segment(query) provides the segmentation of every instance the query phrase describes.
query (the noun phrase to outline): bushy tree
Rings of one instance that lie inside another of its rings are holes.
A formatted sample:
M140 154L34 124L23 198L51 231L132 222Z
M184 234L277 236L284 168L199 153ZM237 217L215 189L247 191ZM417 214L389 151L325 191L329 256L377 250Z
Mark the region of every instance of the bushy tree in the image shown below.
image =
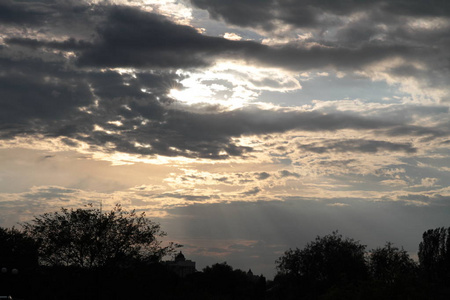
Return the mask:
M322 297L333 299L357 299L360 295L361 289L358 284L366 279L368 274L367 268L365 262L365 245L361 245L359 242L349 238L345 238L337 232L322 237L318 237L313 241L309 243L302 249L290 249L281 257L276 261L278 272L274 280L274 285L271 291L273 297L277 299L315 299Z
M34 240L22 232L14 228L4 228L0 227L0 267L9 269L14 268L19 269L28 268L33 268L37 266L38 256L38 252L37 245Z
M369 266L372 277L376 280L386 285L392 285L408 279L414 277L417 265L409 256L407 252L402 248L394 247L392 243L387 242L384 247L377 248L371 251L369 257Z
M342 282L346 282L365 278L367 274L365 262L365 245L361 245L359 242L349 238L345 238L340 234L334 232L323 237L318 237L312 242L308 243L304 249L290 249L284 253L284 255L277 260L277 266L278 274L291 275L296 276L306 281L320 283L334 284Z
M159 225L146 218L144 213L140 214L123 210L118 204L114 209L108 212L104 212L91 206L83 209L70 209L63 208L58 212L44 214L35 218L30 222L24 224L24 229L27 234L36 240L39 246L39 253L40 263L52 266L73 266L86 268L101 266L110 263L133 259L158 261L164 256L172 252L177 245L171 244L163 247L159 238L165 235Z

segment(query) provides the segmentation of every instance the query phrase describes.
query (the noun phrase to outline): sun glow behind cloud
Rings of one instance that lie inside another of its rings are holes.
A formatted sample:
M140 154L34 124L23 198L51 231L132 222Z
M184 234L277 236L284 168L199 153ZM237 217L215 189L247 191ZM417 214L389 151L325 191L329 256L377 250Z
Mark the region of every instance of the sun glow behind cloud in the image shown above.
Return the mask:
M211 68L197 72L187 72L179 71L179 74L187 77L180 82L183 86L182 88L172 89L169 96L182 102L190 105L204 103L202 104L217 105L230 110L244 107L258 99L258 96L261 91L271 91L285 93L300 90L301 86L298 77L295 73L275 68L267 68L248 65L235 61L222 61L217 63Z

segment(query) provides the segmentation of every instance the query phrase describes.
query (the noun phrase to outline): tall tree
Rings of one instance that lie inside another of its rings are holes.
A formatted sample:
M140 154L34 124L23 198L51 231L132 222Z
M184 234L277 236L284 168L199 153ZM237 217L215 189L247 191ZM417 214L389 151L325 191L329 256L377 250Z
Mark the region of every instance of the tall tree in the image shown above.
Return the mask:
M450 227L448 228L440 227L442 228L430 229L423 233L423 240L419 245L419 251L418 253L420 266L423 271L430 280L446 281L450 279Z
M118 204L114 209L108 212L103 212L90 206L84 209L70 209L63 208L58 212L44 214L34 218L31 222L23 224L25 231L38 242L40 263L45 265L89 267L101 266L113 262L123 261L124 259L159 260L164 256L172 252L178 245L171 243L167 246L163 246L158 238L165 236L159 225L146 218L144 213L140 214L123 210Z

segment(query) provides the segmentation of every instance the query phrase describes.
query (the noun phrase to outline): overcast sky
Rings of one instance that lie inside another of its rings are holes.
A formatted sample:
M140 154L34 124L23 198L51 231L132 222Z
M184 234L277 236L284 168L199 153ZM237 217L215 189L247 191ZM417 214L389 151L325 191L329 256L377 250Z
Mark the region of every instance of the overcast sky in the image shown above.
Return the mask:
M0 226L14 226L44 212L55 211L61 207L78 208L90 202L108 209L118 202L128 209L144 211L168 233L168 239L183 244L186 257L196 261L198 270L212 263L225 261L235 267L272 277L275 272L275 261L286 249L303 246L317 236L337 230L344 235L359 240L370 249L391 241L415 255L424 230L450 225L450 2L443 0L372 0L368 1L290 0L0 0Z

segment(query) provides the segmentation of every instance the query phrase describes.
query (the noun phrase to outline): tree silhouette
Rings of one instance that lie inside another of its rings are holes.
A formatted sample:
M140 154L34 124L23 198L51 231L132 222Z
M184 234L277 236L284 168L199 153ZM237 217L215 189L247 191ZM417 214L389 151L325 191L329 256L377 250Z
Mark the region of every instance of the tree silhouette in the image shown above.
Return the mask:
M450 278L450 227L448 228L440 227L442 228L430 229L423 233L423 240L420 244L418 253L420 266L426 277L432 281L442 281L447 282Z
M14 228L9 229L0 227L0 268L15 268L19 269L28 268L33 268L37 266L38 258L38 250L37 245L34 240L22 232Z
M38 250L37 245L34 240L29 237L22 232L14 228L10 229L0 228L0 295L5 295L10 294L21 297L28 296L32 280L35 270L38 266Z
M225 262L221 263L218 263L205 267L201 276L197 276L197 286L202 287L204 299L231 299L235 300L254 299L264 299L265 283L265 278L261 276L255 276L239 269L234 269Z
M371 276L371 280L369 286L365 289L366 293L366 298L370 296L373 299L427 299L426 285L418 279L418 266L409 256L407 252L402 248L395 247L392 243L387 242L384 247L379 247L370 251L368 255L368 264Z
M304 249L287 250L284 255L277 260L277 268L279 273L299 276L312 281L323 282L335 282L347 279L357 279L363 277L367 274L365 264L365 248L367 247L352 239L346 238L334 231L332 234L321 237L317 237L315 241L308 243Z
M60 212L48 213L36 217L30 222L24 224L24 231L36 240L39 246L39 258L41 264L53 266L73 266L87 268L102 266L109 263L115 263L129 259L134 259L159 261L164 256L172 252L179 245L170 244L164 248L158 238L165 235L159 225L146 218L144 213L139 215L133 211L129 212L124 210L118 204L114 209L108 212L103 212L90 206L84 209L69 210L63 207Z
M409 279L414 276L415 271L417 267L416 263L411 259L406 251L402 247L401 249L394 247L392 243L387 242L384 247L372 250L369 257L369 266L372 277L378 281L385 285L393 285Z
M276 261L278 273L275 279L283 286L281 290L289 290L290 296L294 295L314 298L317 295L323 293L332 287L343 287L357 282L366 278L368 273L365 262L365 245L361 245L359 242L349 238L346 238L334 231L332 234L321 237L318 236L314 241L307 244L304 249L290 249L281 257Z

